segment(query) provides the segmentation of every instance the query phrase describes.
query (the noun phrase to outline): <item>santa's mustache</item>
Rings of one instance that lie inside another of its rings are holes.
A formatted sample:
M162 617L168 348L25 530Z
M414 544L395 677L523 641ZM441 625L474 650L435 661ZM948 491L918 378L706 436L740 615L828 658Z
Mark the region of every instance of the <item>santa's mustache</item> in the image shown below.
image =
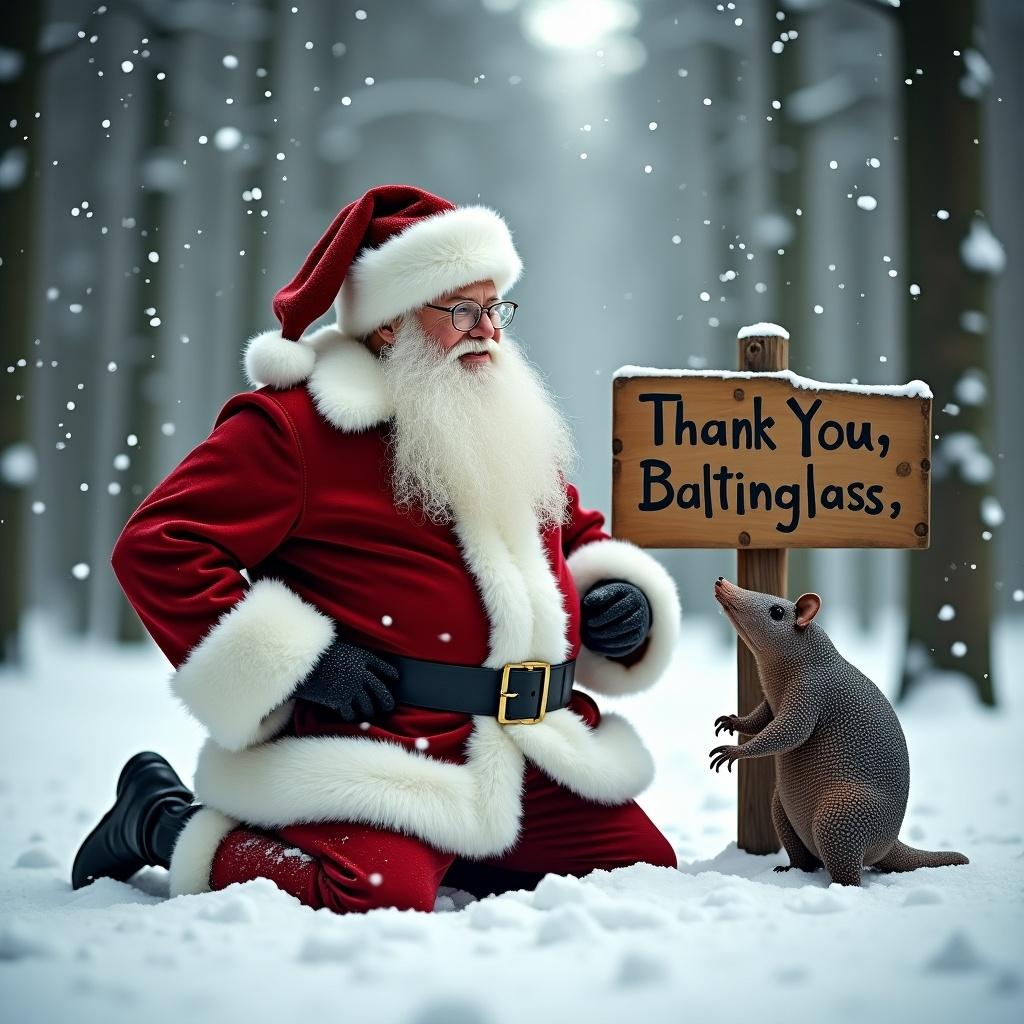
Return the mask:
M445 360L449 362L454 361L466 354L477 354L490 353L493 357L497 352L499 347L497 343L490 339L467 339L453 345L445 355Z

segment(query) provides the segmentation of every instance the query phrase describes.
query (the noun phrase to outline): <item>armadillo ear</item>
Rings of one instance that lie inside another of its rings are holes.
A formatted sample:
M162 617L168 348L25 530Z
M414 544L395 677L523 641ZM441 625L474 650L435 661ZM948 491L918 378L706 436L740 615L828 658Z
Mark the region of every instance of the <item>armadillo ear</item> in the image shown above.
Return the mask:
M795 624L798 629L803 630L814 618L820 609L821 605L821 597L815 593L805 593L798 598L795 603L796 615Z

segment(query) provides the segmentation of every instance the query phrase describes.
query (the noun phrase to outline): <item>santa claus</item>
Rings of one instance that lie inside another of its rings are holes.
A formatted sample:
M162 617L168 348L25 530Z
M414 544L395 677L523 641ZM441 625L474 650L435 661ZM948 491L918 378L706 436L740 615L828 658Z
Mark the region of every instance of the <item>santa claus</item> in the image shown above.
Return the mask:
M676 641L680 608L672 579L650 555L605 533L601 514L583 509L568 478L574 455L570 431L540 376L505 332L517 309L506 297L522 266L504 220L488 208L458 206L411 186L377 186L341 211L274 305L282 329L253 339L245 358L255 390L233 397L222 410L212 433L159 485L130 519L113 552L113 568L131 604L174 667L173 692L210 733L196 765L194 795L157 753L136 754L121 771L116 802L79 849L71 879L76 888L99 876L126 878L147 864L169 867L171 894L196 893L263 876L308 905L346 912L386 906L430 910L441 882L489 891L556 872L578 874L640 862L675 867L673 848L633 800L652 780L652 758L624 717L601 712L586 690L617 695L645 690L666 670ZM334 303L338 323L301 337Z

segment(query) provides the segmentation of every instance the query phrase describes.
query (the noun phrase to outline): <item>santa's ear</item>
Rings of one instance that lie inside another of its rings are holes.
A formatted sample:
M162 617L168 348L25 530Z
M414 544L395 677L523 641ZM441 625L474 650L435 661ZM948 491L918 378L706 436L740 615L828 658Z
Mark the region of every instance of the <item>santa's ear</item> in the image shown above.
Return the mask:
M795 624L798 629L804 629L815 617L821 606L821 597L815 593L805 593L798 598L795 603L796 616Z
M394 343L395 335L395 331L392 324L384 324L370 332L365 338L363 343L375 354L380 354L381 350L386 348Z

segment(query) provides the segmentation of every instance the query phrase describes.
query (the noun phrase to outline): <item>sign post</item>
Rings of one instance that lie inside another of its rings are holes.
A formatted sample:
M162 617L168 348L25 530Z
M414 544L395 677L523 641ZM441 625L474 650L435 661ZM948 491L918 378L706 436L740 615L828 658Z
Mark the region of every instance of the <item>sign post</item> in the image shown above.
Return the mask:
M900 387L829 384L807 380L788 372L788 334L774 325L764 324L739 332L739 371L685 371L624 367L616 372L613 391L613 471L612 514L614 535L646 547L732 548L738 551L738 585L747 589L787 596L786 549L793 547L927 548L929 540L931 392L920 380ZM738 846L751 853L769 853L780 848L769 813L775 777L773 758L739 761ZM738 714L748 714L762 699L755 663L742 641L738 641Z
M740 849L757 854L777 853L780 846L771 818L771 801L775 785L774 757L740 759L737 764L738 778L737 843ZM788 553L786 548L752 548L740 546L737 550L737 585L744 589L785 596L788 592ZM789 368L788 338L781 335L754 336L738 338L738 370L753 372L781 371ZM737 713L742 716L751 712L763 700L755 659L743 642L737 635ZM746 742L741 736L736 742Z

